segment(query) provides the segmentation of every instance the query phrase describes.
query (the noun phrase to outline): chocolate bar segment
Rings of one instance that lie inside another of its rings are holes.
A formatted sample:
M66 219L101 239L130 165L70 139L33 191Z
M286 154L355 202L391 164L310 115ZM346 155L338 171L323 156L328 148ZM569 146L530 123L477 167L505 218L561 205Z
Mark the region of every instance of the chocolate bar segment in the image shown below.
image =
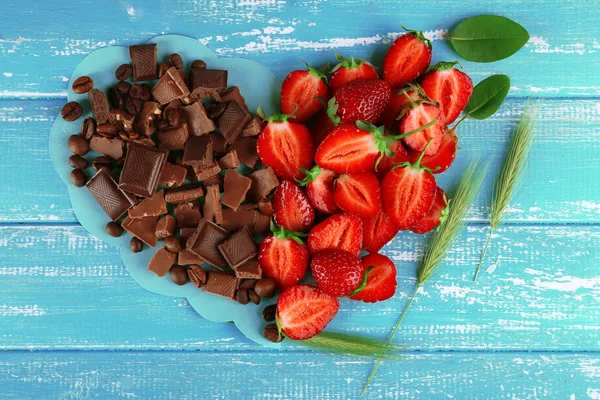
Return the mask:
M119 188L142 197L151 197L157 188L158 182L167 158L168 151L147 146L140 144L134 142L130 144L121 175L120 180Z
M155 193L152 197L147 198L143 200L132 208L129 209L128 214L130 218L141 218L151 216L157 216L162 215L167 213L166 203L164 197L164 191L160 190Z
M182 120L187 123L190 136L203 136L215 130L215 124L207 115L205 110L201 102L192 103L194 104L179 108Z
M235 169L239 167L240 165L239 159L237 158L237 154L235 151L231 151L221 158L218 163L221 169Z
M195 233L188 241L186 246L188 250L205 260L208 263L221 270L225 269L227 265L223 257L218 249L218 245L228 238L229 234L227 231L213 223L205 219L202 219Z
M226 70L202 69L192 69L190 73L190 77L191 89L195 90L196 88L213 89L219 92L223 91L227 87L228 71Z
M209 178L218 174L221 170L220 166L219 165L216 161L212 161L211 165L203 166L198 167L200 168L194 167L195 174L196 172L196 177L199 181L203 181Z
M187 128L187 123L180 124L182 125L169 128L159 130L157 133L158 144L159 148L170 150L183 150L187 141L188 141L189 135Z
M148 270L151 271L160 277L164 277L169 271L172 266L176 260L176 254L171 253L164 248L160 248L152 257L150 262L148 266Z
M149 217L133 219L127 216L122 223L122 227L128 232L136 237L151 247L155 247L157 243L157 239L155 234L158 218L157 216L151 216Z
M252 184L247 196L250 201L258 202L261 198L266 197L278 186L279 182L277 177L271 167L267 167L267 168L255 171L248 175L252 182Z
M174 210L175 217L180 228L193 227L197 227L199 223L202 218L202 216L198 202L188 202L177 205Z
M220 191L218 185L210 185L206 187L206 194L204 208L204 217L210 221L220 225L223 221L223 218L221 205L220 200Z
M259 135L263 131L264 122L260 116L254 115L250 120L244 127L241 134L242 137L250 137Z
M157 44L143 44L141 45L134 45L129 47L130 58L131 58L133 69L133 77L134 81L144 81L158 79Z
M178 188L172 189L167 190L165 198L168 203L182 203L196 200L204 195L204 192L200 183L194 183L190 184L184 185Z
M232 300L235 300L235 295L237 290L239 286L239 280L233 275L221 272L215 271L208 271L208 276L206 284L203 287L203 291L226 297Z
M100 169L85 185L106 213L113 221L117 221L134 203L131 198L118 188L118 186L109 172L105 169Z
M211 165L213 161L213 147L211 138L207 136L200 136L198 137L190 137L186 143L182 162L187 165L201 167Z
M232 144L238 138L247 122L249 121L250 117L240 106L235 100L229 103L225 111L218 121L218 126L221 133L228 143Z
M239 279L262 279L262 269L256 258L251 258L237 267L235 270L236 277Z
M161 104L166 104L174 100L183 98L189 95L190 93L188 88L181 76L179 72L175 67L171 67L163 75L156 84L152 90L152 94L157 101Z
M246 114L250 114L250 112L244 98L241 93L239 87L235 86L232 86L220 94L221 99L220 102L223 103L229 103L235 101Z
M196 255L190 251L186 249L182 249L178 254L178 264L183 265L198 264L205 263L205 261L200 257Z
M223 216L223 223L220 225L229 232L234 232L245 226L253 231L258 212L255 210L255 206L252 204L246 204L241 206L236 210L226 208L222 210Z
M250 178L244 176L235 170L230 169L226 172L224 180L224 193L221 203L235 210L239 207L241 203L245 200L246 194L250 188L252 182Z
M160 177L159 180L159 184L164 186L171 187L178 187L184 184L187 172L186 168L166 162Z
M267 235L270 231L270 227L271 217L267 215L258 212L257 211L256 216L254 223L254 232L258 234L265 235Z
M248 228L244 227L235 233L228 239L222 242L218 247L219 250L231 268L235 269L240 265L249 259L257 255L257 248Z
M90 148L95 151L101 154L106 155L114 159L118 159L124 155L124 142L118 137L114 138L110 138L103 136L98 135L94 135L90 141Z
M92 113L95 119L97 124L100 124L108 122L110 117L110 110L107 98L104 91L94 88L88 92L88 97Z
M155 122L157 115L161 113L160 106L157 102L148 101L143 104L142 109L138 115L137 115L133 124L133 129L137 132L149 136L153 134L156 130Z
M176 228L176 222L173 216L167 214L163 217L158 220L157 225L155 230L155 234L158 240L163 240L170 236L174 236Z
M230 151L235 150L240 161L242 163L252 169L254 169L259 158L257 151L257 139L252 137L239 137L230 147Z

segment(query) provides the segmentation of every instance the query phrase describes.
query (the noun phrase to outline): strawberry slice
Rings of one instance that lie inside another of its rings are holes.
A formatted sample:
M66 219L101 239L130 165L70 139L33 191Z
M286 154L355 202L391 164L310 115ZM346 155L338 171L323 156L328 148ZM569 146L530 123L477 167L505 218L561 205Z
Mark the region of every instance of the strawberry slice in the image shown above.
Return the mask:
M376 174L380 180L390 171L397 165L401 164L405 162L409 161L409 154L403 144L401 140L394 140L388 144L388 148L394 154L390 156L384 154L377 167Z
M432 230L444 221L447 213L448 202L446 194L441 188L437 187L433 204L426 216L409 228L411 231L418 234L423 234Z
M337 297L331 296L316 287L308 285L296 285L288 288L282 292L277 301L277 325L285 334L289 338L295 340L303 340L308 339L316 335L322 331L334 317L339 309L339 301Z
M348 252L340 250L326 250L313 256L311 263L311 269L313 277L318 287L323 291L331 296L342 297L350 295L361 283L364 272L363 266L357 256Z
M315 219L315 213L306 195L299 186L289 181L281 181L276 190L272 199L273 211L273 217L276 224L288 231L297 232L307 232L312 226Z
M452 129L447 129L442 137L440 146L436 154L430 156L425 155L422 159L420 164L430 169L433 174L438 174L447 170L455 160L457 148L458 138ZM420 156L419 152L412 149L408 151L408 157L410 161L414 163ZM381 170L381 164L384 164L385 156L377 170Z
M344 84L333 91L333 97L338 105L337 115L340 117L340 122L354 122L360 120L370 123L375 123L385 109L391 93L391 89L389 83L383 80L357 80Z
M329 82L330 89L333 90L349 82L357 80L375 80L379 78L377 71L373 65L363 60L354 58L348 59L337 53L335 53L336 58L339 62L331 71L331 76Z
M390 220L384 212L380 211L378 214L372 217L362 219L363 225L363 245L366 251L370 253L377 253L381 248L395 237L399 230Z
M452 67L459 62L440 62L429 68L421 83L423 89L428 97L438 102L440 108L444 114L446 119L446 123L450 124L455 121L466 106L473 92L473 84L471 79L463 72Z
M313 136L314 142L317 147L334 128L339 125L341 120L337 113L339 107L334 98L331 98L327 103L323 102L324 109L319 114L311 130L311 135Z
M376 175L369 172L352 174L342 174L336 181L334 199L337 205L346 213L358 215L362 217L370 217L376 215L381 209L380 185Z
M446 129L444 115L437 106L423 102L419 102L410 107L400 122L400 133L405 134L434 121L436 122L429 127L417 133L409 135L404 139L405 143L411 148L420 152L424 150L430 139L432 140L426 151L426 155L432 155L436 153L441 145L441 139Z
M327 249L338 249L346 251L358 256L362 248L363 242L363 229L360 217L344 213L340 213L329 217L313 227L308 236L308 243L309 252L313 255Z
M301 186L306 186L306 193L311 203L315 209L323 213L330 214L334 214L341 211L334 199L334 180L337 178L338 174L328 170L320 168L319 166L315 166L310 170L302 170L306 174L306 178L298 183Z
M304 63L308 70L294 70L283 80L281 92L280 101L281 112L285 114L293 115L292 120L295 122L302 122L306 121L316 114L322 108L319 98L325 99L329 99L329 92L327 84L322 80L326 78L324 74Z
M379 254L368 254L361 259L364 268L367 276L366 283L357 289L350 297L351 299L371 303L386 300L394 296L397 285L396 278L396 269L394 263L386 256Z
M282 228L276 228L271 220L271 229L274 234L267 237L260 242L258 257L258 261L262 269L263 275L274 279L282 290L297 283L303 278L308 267L310 257L307 246L301 241L300 236L307 236L298 233L286 231Z
M392 87L399 87L404 84L414 80L424 72L428 67L431 61L432 56L431 47L431 42L424 37L422 31L412 31L408 30L404 35L396 39L388 51L384 59L383 66L383 79L389 82Z
M392 93L385 109L378 121L378 124L383 125L388 129L393 131L397 129L398 125L396 118L412 103L422 100L422 96L419 94L419 90L415 88L416 85L411 84L399 90L392 90Z
M291 115L281 114L276 114L266 117L259 107L258 113L260 117L267 121L267 123L257 140L257 151L263 165L272 167L276 175L284 179L291 180L304 178L300 168L308 168L312 165L314 152L313 140L307 128L302 124L288 121Z
M420 165L421 157L414 163L406 163L401 165L387 174L382 181L382 200L383 210L392 222L401 230L407 230L426 215L433 203L435 197L436 185L435 179L429 170ZM422 155L426 154L424 149Z

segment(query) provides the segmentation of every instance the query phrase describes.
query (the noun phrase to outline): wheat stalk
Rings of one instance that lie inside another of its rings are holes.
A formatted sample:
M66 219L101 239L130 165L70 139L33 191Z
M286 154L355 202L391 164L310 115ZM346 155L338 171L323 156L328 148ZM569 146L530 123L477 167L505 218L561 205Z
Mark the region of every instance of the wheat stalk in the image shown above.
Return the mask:
M377 357L381 355L387 343L381 340L354 335L328 332L322 332L317 335L309 339L294 342L320 350L337 354L371 357ZM395 353L386 355L386 359L398 359L399 355ZM404 347L395 345L390 349L395 352L399 351Z

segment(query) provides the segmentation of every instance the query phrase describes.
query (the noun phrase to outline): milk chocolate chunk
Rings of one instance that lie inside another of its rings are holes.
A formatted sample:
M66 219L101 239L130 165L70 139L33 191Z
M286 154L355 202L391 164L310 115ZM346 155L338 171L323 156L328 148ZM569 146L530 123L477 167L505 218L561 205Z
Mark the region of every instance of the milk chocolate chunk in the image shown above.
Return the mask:
M269 233L270 229L270 227L271 217L267 215L257 212L255 217L254 226L254 232L259 233L257 234L265 235Z
M223 216L223 223L220 225L229 232L234 232L245 226L253 231L258 212L254 208L254 204L246 204L241 206L236 210L226 208L222 210Z
M200 183L192 183L181 186L177 188L167 190L165 198L168 203L182 203L196 200L204 195L204 192Z
M162 215L167 213L167 209L163 190L160 190L150 197L143 200L133 207L127 211L130 218L142 218L150 216L157 216Z
M226 154L227 152L227 147L228 145L225 139L222 135L216 133L212 133L208 135L211 139L213 144L213 152L216 157L220 157Z
M155 230L155 234L158 240L163 240L168 237L175 235L176 223L176 219L172 216L167 214L159 219Z
M206 88L202 87L198 87L193 90L188 97L191 102L201 102L205 99L213 99L220 102L221 98L217 89Z
M190 251L186 249L184 249L178 253L178 259L177 263L181 265L200 264L205 262L202 258L196 255Z
M157 239L155 234L158 218L157 216L149 216L151 217L140 218L134 219L126 217L122 224L123 228L128 232L144 242L151 247L155 247L157 243Z
M210 264L217 268L222 270L226 268L226 263L217 246L225 240L226 240L229 234L226 230L205 219L202 219L195 233L188 241L186 246L188 250L200 257Z
M169 128L159 130L157 133L158 144L159 148L170 150L182 150L184 149L189 136L186 123Z
M90 192L106 213L113 221L117 221L135 202L120 189L109 172L105 169L100 169L86 184L86 186Z
M220 190L218 185L211 185L206 187L206 192L205 203L203 209L204 213L204 217L208 220L217 224L221 224L223 220L222 210L220 200Z
M187 172L186 168L166 162L160 177L159 180L159 185L170 187L178 187L184 184Z
M194 234L197 229L197 225L196 227L191 228L181 228L179 231L179 236L181 243L185 245L190 237Z
M122 124L124 131L128 131L132 130L135 119L135 115L131 114L124 110L120 109L113 109L110 113L109 118L109 122L115 124L119 123Z
M234 275L216 271L208 271L208 278L206 283L203 287L204 291L225 297L235 301L235 295L239 285L239 280Z
M247 122L249 121L250 117L235 100L229 103L225 111L218 121L218 126L221 133L228 143L232 144L238 138Z
M217 174L203 180L205 187L212 186L218 186L220 190L223 190L224 182L224 178L221 174Z
M239 87L233 86L221 93L220 94L221 99L220 102L223 103L229 103L235 101L246 114L250 114L250 112L244 98L241 93Z
M221 203L235 210L239 207L241 203L245 200L246 194L250 188L252 182L250 178L244 176L238 172L230 169L225 175L224 180L224 193Z
M207 136L203 136L197 137L193 136L188 139L185 146L182 162L187 165L199 167L207 166L213 164L213 147L211 138Z
M110 111L108 101L105 93L101 90L93 88L88 93L88 97L92 113L95 119L97 124L105 123L109 121Z
M168 151L147 146L133 142L129 146L120 179L119 188L126 191L142 197L151 197L157 188L158 182L168 155Z
M235 269L249 259L257 255L257 248L248 228L244 227L235 233L228 239L222 242L218 247L219 250L231 268Z
M92 150L104 155L108 156L115 160L118 159L124 155L124 143L119 137L111 138L106 137L98 135L94 135L90 141L90 147Z
M156 84L152 90L152 94L157 101L161 104L166 104L174 100L188 96L190 93L188 88L177 69L174 67L170 67L164 74Z
M264 122L260 116L254 115L250 120L244 127L241 134L242 137L250 137L259 135L263 131Z
M203 181L209 178L218 174L221 170L220 166L217 162L213 161L210 165L206 166L194 167L195 175L196 173L196 178L201 181Z
M240 165L239 159L237 158L237 154L235 150L228 153L220 159L218 163L221 169L234 169L239 167Z
M129 46L130 59L131 58L133 69L133 77L134 81L144 81L158 79L157 44L143 44L141 45Z
M257 201L264 197L266 197L278 186L279 182L277 177L271 167L266 168L255 171L248 175L252 182L252 184L247 196L249 201Z
M176 254L170 253L164 248L160 248L152 257L150 263L149 261L148 270L151 271L160 277L164 277L169 271L171 267L176 261Z
M197 227L199 223L202 218L202 216L198 202L189 202L180 204L175 207L174 212L177 223L180 228L193 227Z
M252 258L239 265L235 270L235 274L238 279L262 279L262 271L261 267L256 258Z
M197 88L213 89L219 92L225 90L227 86L228 72L227 70L201 69L192 69L190 73L190 77L191 89L193 90Z
M159 103L150 101L146 101L143 105L142 109L138 115L137 115L133 124L133 130L142 134L149 136L153 134L156 130L155 122L156 118L161 112Z
M201 102L196 102L190 105L182 107L178 110L180 111L182 120L186 122L188 126L188 131L191 136L203 136L215 130L215 124L206 114L206 112Z
M230 151L235 150L240 161L242 163L250 168L254 169L259 158L256 147L257 143L257 139L252 137L239 137L230 147Z

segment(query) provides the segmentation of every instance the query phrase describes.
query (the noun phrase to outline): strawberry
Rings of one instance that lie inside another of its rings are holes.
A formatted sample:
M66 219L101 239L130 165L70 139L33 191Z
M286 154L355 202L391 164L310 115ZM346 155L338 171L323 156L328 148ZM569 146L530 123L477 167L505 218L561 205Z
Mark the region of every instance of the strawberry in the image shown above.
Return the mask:
M303 340L311 338L321 332L334 317L339 309L339 301L337 297L331 296L316 287L308 285L296 285L288 288L282 292L277 301L277 314L276 318L278 327L284 332L286 336L293 340Z
M370 217L375 215L381 210L380 187L379 182L375 174L367 172L352 174L341 174L336 181L334 199L337 205L346 213L358 215L362 217Z
M337 174L329 170L323 169L318 166L314 166L311 170L302 170L306 174L306 178L298 183L301 186L306 186L306 193L311 203L315 209L323 213L329 214L333 214L341 211L334 199L334 179L337 178Z
M414 89L415 85L411 85L398 90L392 90L390 98L384 111L378 120L378 124L384 125L388 130L396 130L398 126L396 118L402 113L405 108L409 106L412 102L416 102L422 99L418 90Z
M302 122L306 121L316 114L322 108L319 98L325 99L329 99L329 93L327 85L324 81L325 75L305 63L307 70L294 70L283 80L281 92L280 101L281 112L285 114L293 115L292 120L296 122Z
M326 250L313 256L311 263L311 269L313 277L318 287L323 291L331 296L342 297L350 295L361 283L364 272L363 266L357 256L348 252L341 250Z
M421 83L422 88L428 97L438 102L440 108L444 114L447 124L454 122L466 106L473 92L473 84L469 76L453 67L458 62L440 62L429 68Z
M384 178L382 182L382 200L383 210L390 220L398 228L402 230L407 230L426 215L433 203L435 197L436 185L435 179L428 169L420 165L421 157L414 163L406 163L401 165L388 173ZM422 156L426 153L424 149Z
M327 102L323 102L324 109L319 114L311 130L315 146L318 146L333 129L340 124L340 117L336 114L339 107L334 97Z
M448 202L446 194L441 188L437 187L433 204L426 216L409 228L411 231L418 234L423 234L432 230L444 221L447 213Z
M309 234L307 242L310 254L314 255L321 251L328 249L337 249L346 251L358 256L362 248L363 242L363 229L360 217L344 213L340 213L329 217L313 227Z
M377 167L376 174L381 179L396 165L409 161L409 154L403 144L401 140L394 140L388 144L388 148L394 154L390 156L386 154L383 155L380 162Z
M441 145L441 138L445 131L446 127L444 115L438 106L424 102L417 102L407 110L400 123L400 133L405 134L411 132L420 127L429 126L416 134L408 135L404 140L409 147L419 152L424 150L430 139L433 139L426 151L426 155L432 155L436 153Z
M338 106L337 114L340 118L340 122L354 122L360 120L372 123L376 122L385 109L391 93L391 89L388 82L381 80L357 80L344 84L333 91L333 96Z
M433 174L438 174L444 172L451 166L455 159L457 148L458 138L452 129L447 129L442 137L440 146L436 154L430 156L425 155L421 161L421 165L425 166L431 170ZM420 154L419 152L411 149L408 153L408 155L410 162L414 162L419 158ZM383 164L385 157L380 164L378 171L381 169L381 164Z
M360 259L365 269L367 277L365 285L361 285L350 297L351 299L371 303L386 300L394 296L397 284L396 279L396 269L394 263L386 256L379 254L369 254Z
M414 80L424 72L428 67L431 61L432 56L431 47L431 42L423 36L423 33L419 31L407 31L404 35L396 39L388 51L384 59L383 66L383 79L389 82L392 87L399 87L404 84Z
M299 186L289 181L281 181L276 190L272 199L273 211L273 217L276 224L288 231L297 232L307 232L312 226L315 219L315 213L306 195Z
M399 230L390 220L384 212L380 211L378 214L372 217L362 219L363 225L363 245L366 251L370 253L377 253L381 248L395 237Z
M373 65L363 60L354 58L348 59L336 53L336 58L339 62L331 71L331 76L329 82L330 89L333 90L349 82L357 80L374 80L379 78L377 71Z
M308 248L299 237L301 234L287 231L282 228L277 229L271 220L271 228L273 235L268 236L260 243L258 257L258 261L262 269L263 275L275 279L281 289L294 285L303 278L308 267L309 261L309 255Z
M260 117L268 122L260 134L257 141L257 151L263 165L272 167L277 176L287 180L292 180L303 177L300 168L308 168L312 165L314 152L313 140L307 128L302 124L288 121L291 115L281 114L276 114L266 117L259 107L258 113Z

